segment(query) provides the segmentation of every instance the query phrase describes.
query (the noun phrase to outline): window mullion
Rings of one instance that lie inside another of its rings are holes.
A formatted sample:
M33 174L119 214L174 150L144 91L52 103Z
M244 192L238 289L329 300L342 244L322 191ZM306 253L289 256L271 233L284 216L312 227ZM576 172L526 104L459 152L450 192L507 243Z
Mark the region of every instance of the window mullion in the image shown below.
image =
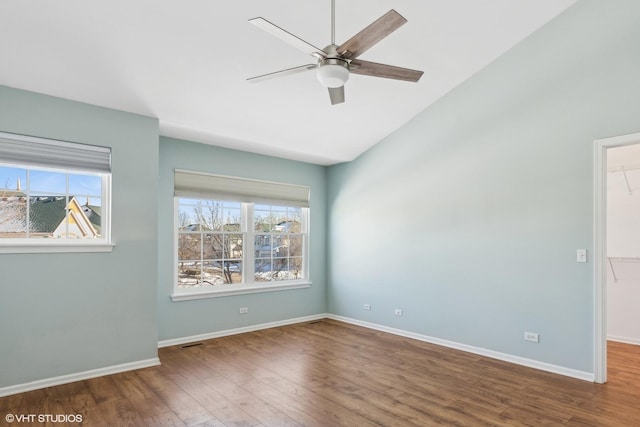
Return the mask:
M310 236L310 208L302 208L302 221L303 225L301 229L302 235L302 273L303 277L308 278L310 274L309 267L309 250L310 244L309 240Z
M30 179L31 171L28 167L26 170L26 225L25 223L26 230L25 234L26 238L30 238L30 233L31 229L30 225L31 221L31 205L30 201L31 199L30 188L31 188Z
M204 280L204 245L205 235L204 231L200 228L199 235L200 244L199 255L199 263L200 261L199 272L200 284L203 284Z
M255 283L255 232L253 224L254 224L254 204L250 203L243 203L243 222L245 241L243 244L243 267L244 271L243 278L244 283Z
M71 213L70 206L69 183L69 174L65 172L65 237L69 239L70 213Z

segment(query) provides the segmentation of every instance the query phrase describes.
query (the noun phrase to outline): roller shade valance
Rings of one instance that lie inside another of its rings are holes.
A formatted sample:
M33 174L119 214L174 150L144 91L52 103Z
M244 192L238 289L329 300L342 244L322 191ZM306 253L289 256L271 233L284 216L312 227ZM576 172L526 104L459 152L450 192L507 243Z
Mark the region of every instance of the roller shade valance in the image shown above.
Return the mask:
M303 207L309 207L310 189L306 186L258 180L180 170L174 170L174 195L180 197L204 198L222 200L230 200L251 203L251 202L279 204Z
M0 162L18 165L39 166L60 169L103 173L111 171L111 148L102 147L20 135L4 133L0 132Z

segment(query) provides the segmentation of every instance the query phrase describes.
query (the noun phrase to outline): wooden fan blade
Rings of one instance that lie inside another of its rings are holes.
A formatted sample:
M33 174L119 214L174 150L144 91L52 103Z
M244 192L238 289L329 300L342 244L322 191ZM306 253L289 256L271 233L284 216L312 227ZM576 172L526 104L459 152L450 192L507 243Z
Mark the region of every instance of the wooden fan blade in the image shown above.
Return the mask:
M317 68L317 64L308 64L300 66L273 72L253 77L247 79L247 81L252 82L259 82L265 80L299 73L303 72Z
M344 86L340 86L342 87L334 88L328 88L331 104L333 105L346 102L345 101L345 97Z
M379 77L401 80L412 82L417 82L423 74L423 71L416 70L399 67L383 64L368 61L356 60L352 60L349 68L351 73Z
M326 58L327 54L321 49L316 47L272 23L261 17L257 17L249 20L249 22L261 29L278 38L306 53L312 56Z
M337 50L340 55L346 59L355 59L367 50L408 21L393 9L362 30L340 46Z

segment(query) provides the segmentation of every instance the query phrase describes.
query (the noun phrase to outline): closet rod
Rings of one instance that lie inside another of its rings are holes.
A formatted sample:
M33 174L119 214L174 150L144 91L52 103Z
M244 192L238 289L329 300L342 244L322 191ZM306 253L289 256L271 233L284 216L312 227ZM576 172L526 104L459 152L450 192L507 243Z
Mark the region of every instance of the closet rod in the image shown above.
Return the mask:
M635 165L621 166L611 166L607 167L607 172L611 173L624 171L628 171L639 170L640 168L640 164L633 164Z

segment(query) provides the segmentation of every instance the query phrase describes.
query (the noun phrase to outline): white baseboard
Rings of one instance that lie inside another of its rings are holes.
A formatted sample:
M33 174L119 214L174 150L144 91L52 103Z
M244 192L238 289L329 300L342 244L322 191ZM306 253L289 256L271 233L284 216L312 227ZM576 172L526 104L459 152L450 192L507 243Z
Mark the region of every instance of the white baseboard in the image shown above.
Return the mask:
M227 336L250 332L277 327L323 319L329 316L325 313L314 315L272 322L231 329L196 335L177 338L158 341L158 348L191 343Z
M392 334L438 345L500 360L519 365L533 368L574 378L586 381L593 382L595 378L593 373L573 369L508 354L437 338L393 328L377 324L331 314L326 314L328 318Z
M636 338L623 337L617 336L612 336L610 335L606 337L608 341L613 341L628 344L636 345L640 345L640 339Z
M196 342L221 337L288 325L313 321L328 318L388 333L463 351L545 371L592 382L594 381L594 374L508 354L415 333L332 314L323 313L314 315L254 325L197 335L159 341L158 346L159 348ZM34 390L133 370L160 365L158 357L149 359L66 375L0 388L0 397L26 392ZM636 340L617 337L607 337L611 340L640 345L640 341Z
M31 391L48 387L55 386L88 379L149 367L161 365L158 357L149 359L121 364L92 370L55 377L0 388L0 397Z

